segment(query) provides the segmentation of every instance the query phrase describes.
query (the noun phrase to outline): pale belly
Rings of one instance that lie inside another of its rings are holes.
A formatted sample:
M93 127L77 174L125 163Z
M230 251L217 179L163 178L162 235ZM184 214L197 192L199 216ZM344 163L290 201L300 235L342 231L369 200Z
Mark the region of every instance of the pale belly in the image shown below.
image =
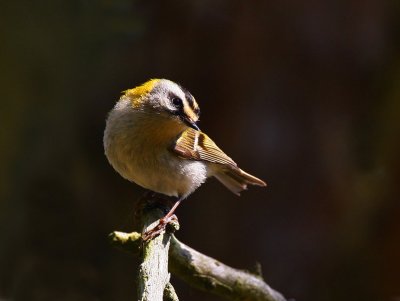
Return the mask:
M118 127L118 123L116 123L106 128L104 140L105 153L109 161L116 171L123 177L147 189L163 194L180 198L185 198L200 186L207 179L207 166L205 162L183 159L168 149L169 145L167 142L160 144L151 143L148 137L143 137L143 132L135 132L132 128L122 130Z
M207 171L213 169L208 167L206 162L183 159L169 149L175 138L185 129L185 125L171 123L171 120L160 115L147 115L140 112L133 111L127 101L120 101L113 111L109 115L104 135L104 143L105 153L110 163L119 174L130 181L134 182L143 187L156 192L170 196L185 198L200 186L208 176Z
M201 162L182 159L178 158L167 150L162 154L157 157L149 158L147 161L136 158L130 161L130 163L125 170L118 170L122 176L136 183L141 186L150 190L170 196L174 196L180 198L185 198L199 187L207 179L207 172L206 165Z

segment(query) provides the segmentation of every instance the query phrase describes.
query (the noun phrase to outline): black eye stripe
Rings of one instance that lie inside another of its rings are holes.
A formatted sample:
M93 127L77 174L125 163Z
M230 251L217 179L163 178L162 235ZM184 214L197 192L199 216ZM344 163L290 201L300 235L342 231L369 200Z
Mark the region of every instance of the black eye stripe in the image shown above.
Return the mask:
M193 97L189 92L185 91L185 97L190 107L190 108L194 109L194 101Z
M178 96L173 93L169 93L169 95L168 96L171 101L172 104L177 108L181 108L183 107L183 103L182 99L178 97Z
M192 96L190 92L180 85L179 84L180 89L184 92L185 96L185 98L190 108L191 108L194 112L196 108L195 107L195 101L193 96Z
M186 105L193 111L193 113L197 115L197 118L200 114L200 110L194 98L189 91L184 88L181 86L179 86L184 93L185 97L184 100L179 97L174 93L170 92L168 96L171 102L177 110L173 113L176 115L185 115L184 108L184 101L186 101Z
M183 106L183 101L179 98L178 97L174 97L172 100L173 105L178 108L184 107Z

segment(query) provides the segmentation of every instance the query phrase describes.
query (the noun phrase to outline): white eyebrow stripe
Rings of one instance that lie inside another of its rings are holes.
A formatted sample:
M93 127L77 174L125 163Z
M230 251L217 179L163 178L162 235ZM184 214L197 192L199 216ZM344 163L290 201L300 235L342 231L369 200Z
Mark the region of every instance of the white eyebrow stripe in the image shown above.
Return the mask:
M165 86L166 90L171 92L175 94L176 96L180 98L184 101L186 100L185 95L185 94L179 86L175 83L171 81L167 80L166 79L163 83Z

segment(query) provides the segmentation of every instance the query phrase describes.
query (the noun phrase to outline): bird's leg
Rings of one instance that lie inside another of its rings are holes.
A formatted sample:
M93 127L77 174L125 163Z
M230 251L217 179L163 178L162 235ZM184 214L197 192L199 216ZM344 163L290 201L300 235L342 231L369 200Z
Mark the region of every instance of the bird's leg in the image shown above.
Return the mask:
M145 242L146 241L150 240L158 235L163 231L165 230L166 225L172 221L173 220L177 220L177 218L175 214L174 213L176 209L179 205L181 203L182 199L178 199L170 210L164 217L160 219L157 225L153 228L147 231L142 234L142 238Z

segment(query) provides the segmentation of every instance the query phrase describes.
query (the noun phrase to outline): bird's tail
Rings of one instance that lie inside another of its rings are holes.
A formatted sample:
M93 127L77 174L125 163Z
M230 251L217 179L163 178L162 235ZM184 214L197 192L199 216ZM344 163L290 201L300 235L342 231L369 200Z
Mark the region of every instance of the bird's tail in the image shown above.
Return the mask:
M247 173L239 168L231 169L233 168L227 168L217 173L215 176L218 180L230 190L237 195L240 195L240 192L247 189L247 184L262 186L264 187L268 185L260 179Z

